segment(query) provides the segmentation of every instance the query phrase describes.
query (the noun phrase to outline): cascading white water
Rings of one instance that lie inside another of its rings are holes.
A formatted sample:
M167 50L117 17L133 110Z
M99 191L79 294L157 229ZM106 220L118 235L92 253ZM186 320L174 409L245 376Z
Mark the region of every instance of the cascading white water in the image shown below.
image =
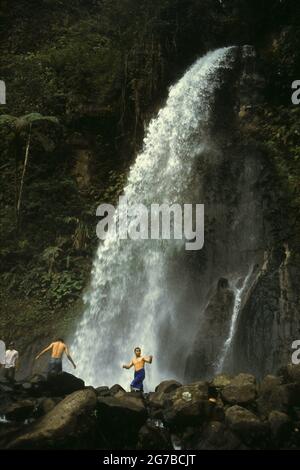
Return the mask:
M105 241L100 243L93 265L91 285L88 293L84 298L86 308L82 319L76 330L71 349L78 366L78 373L87 383L96 386L103 384L108 385L119 383L127 388L133 374L123 370L120 366L132 358L134 346L141 346L143 354L153 354L154 358L152 365L147 367L146 376L146 387L153 387L168 376L168 365L162 366L160 359L164 355L164 364L168 363L165 352L160 350L158 339L160 331L169 321L170 325L176 314L175 302L182 287L182 279L176 290L169 285L167 273L170 262L184 247L185 241L120 240L117 234L112 233ZM209 53L194 64L177 84L171 88L166 105L150 123L144 142L143 149L130 171L124 193L129 205L141 203L148 207L153 203L183 204L191 202L194 163L209 146L208 127L215 90L219 85L224 69L232 67L235 57L232 51L236 48L223 48ZM165 344L174 340L170 337L165 339ZM118 208L115 215L118 221ZM174 349L179 346L174 343Z
M234 304L233 309L228 337L224 343L224 345L221 351L220 357L216 367L215 373L220 374L223 370L224 364L229 352L235 335L237 323L238 318L243 297L244 294L249 282L253 269L253 267L251 267L248 272L248 273L244 279L242 284L240 287L234 286L233 288L235 296Z

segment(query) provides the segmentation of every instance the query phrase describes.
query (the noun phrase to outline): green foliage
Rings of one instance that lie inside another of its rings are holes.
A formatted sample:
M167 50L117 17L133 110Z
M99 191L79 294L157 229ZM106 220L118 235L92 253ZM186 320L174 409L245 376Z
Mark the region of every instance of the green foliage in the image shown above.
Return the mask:
M43 251L42 255L42 259L46 262L48 269L48 273L51 274L55 265L55 263L59 256L62 252L63 250L57 246L50 246Z
M81 276L75 275L68 271L64 271L59 273L43 274L41 278L41 292L47 295L48 301L50 305L55 306L61 306L67 303L72 303L77 297L81 293L84 286L84 280Z
M25 115L18 117L13 116L4 114L0 116L0 126L9 126L15 134L20 134L24 130L28 129L31 126L36 123L44 122L52 123L58 125L60 121L56 117L52 116L44 116L39 113L30 113Z

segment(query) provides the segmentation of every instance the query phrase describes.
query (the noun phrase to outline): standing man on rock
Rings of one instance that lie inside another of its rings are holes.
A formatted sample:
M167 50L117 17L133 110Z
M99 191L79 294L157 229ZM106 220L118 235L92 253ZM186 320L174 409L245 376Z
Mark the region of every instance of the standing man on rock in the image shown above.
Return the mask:
M72 364L75 370L76 366L70 355L69 350L63 339L59 338L43 350L36 356L35 360L39 359L40 356L47 352L51 350L51 357L49 362L48 371L48 376L54 374L58 374L62 372L62 359L64 352L68 359Z
M14 342L11 341L8 346L8 348L6 351L5 358L4 371L4 375L6 379L10 382L14 382L15 380L15 373L19 366L19 354L17 350L15 348Z
M130 369L133 365L135 370L134 375L134 380L130 383L131 391L143 391L143 382L145 378L145 370L144 366L146 362L147 363L152 364L153 355L147 356L141 356L141 348L137 346L134 350L135 356L129 364L124 364L122 368Z

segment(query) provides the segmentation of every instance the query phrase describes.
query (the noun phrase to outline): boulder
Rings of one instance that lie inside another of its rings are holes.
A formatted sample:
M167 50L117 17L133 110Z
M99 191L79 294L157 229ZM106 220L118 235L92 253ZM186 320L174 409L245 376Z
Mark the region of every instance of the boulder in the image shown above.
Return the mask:
M11 394L9 393L1 392L0 390L0 415L5 415L5 411L8 406L13 403L13 399Z
M254 376L250 374L241 373L232 379L229 384L226 385L222 388L221 393L222 400L226 403L231 404L248 404L254 401L256 397L256 380Z
M215 421L211 421L204 427L201 433L200 439L198 439L198 444L194 447L198 450L233 450L242 449L243 445L238 437L222 423Z
M111 447L108 448L122 448L125 446L135 446L138 437L138 433L143 424L145 424L147 417L147 412L144 401L138 394L125 392L123 395L116 398L115 396L107 397L98 397L97 406L98 425L106 443Z
M160 408L163 407L164 399L164 394L161 395L157 392L151 392L147 394L147 402L148 402L150 407L156 408Z
M57 403L56 402L53 398L44 398L39 405L39 410L41 414L45 414L49 413L52 409L54 409Z
M27 392L28 392L33 388L33 384L29 382L24 382L21 384L22 390L23 390Z
M151 393L147 394L146 400L148 409L149 409L149 413L152 418L162 420L163 418L164 399L165 395L164 394L160 395L159 394L158 392L149 392Z
M76 448L80 449L85 448L93 448L96 444L94 439L96 436L96 422L95 411L97 400L96 394L91 388L83 390L77 391L69 395L44 416L31 425L22 434L6 443L6 449L47 449Z
M235 405L228 408L225 413L225 421L230 430L238 435L238 436L245 444L253 447L258 446L259 448L264 446L263 440L266 436L268 431L268 426L264 423L252 412L238 405Z
M287 374L289 381L297 384L300 385L300 364L296 365L297 364L288 364L286 368L287 370Z
M280 411L288 414L292 407L297 405L300 401L299 388L297 384L290 383L288 384L282 384L281 379L271 376L267 376L263 380L259 389L259 394L256 402L259 413L266 418L267 418L270 412L274 410Z
M268 417L269 424L272 437L276 446L277 447L281 442L281 444L287 441L290 435L291 430L292 426L291 420L288 415L280 411L272 410Z
M171 395L173 401L183 397L187 395L184 394L190 394L192 399L200 399L207 400L209 397L209 389L208 382L204 381L198 381L188 385L184 385L176 389Z
M47 381L46 385L46 389L49 391L52 396L60 396L70 394L76 391L84 389L85 385L83 380L70 374L66 372L61 373L56 375L51 375Z
M223 403L221 400L222 399L217 399L215 403L211 403L210 418L213 421L220 421L220 422L224 421L225 417L225 411Z
M166 394L172 392L181 386L182 386L182 384L175 380L166 380L162 382L155 388L155 392L159 395L157 396L163 396L161 395Z
M97 394L97 396L111 396L111 391L110 393L109 387L105 386L100 386L95 389Z
M124 388L119 385L120 384L115 384L109 389L110 395L120 397L125 394L127 393Z
M34 401L26 399L25 400L21 400L16 402L11 403L10 405L6 407L3 413L8 420L11 421L23 421L32 417L36 405Z
M35 374L31 376L28 381L33 384L41 383L45 383L46 381L46 377L40 374Z
M23 390L30 391L31 396L40 397L44 396L47 392L47 387L48 383L43 375L37 374L36 374L27 379L24 383L25 387L22 387ZM31 384L31 388L30 386L26 384Z
M150 407L151 411L151 416L158 419L162 419L163 415L162 411L165 403L168 399L170 394L171 394L177 389L182 386L180 383L174 380L167 380L162 382L155 388L155 392L150 392L147 397L148 406Z
M277 386L282 384L282 380L281 377L276 376L272 375L268 374L270 375L265 376L258 388L258 391L259 395L267 395Z
M153 423L148 423L143 425L140 430L138 436L137 449L146 450L173 450L173 446L171 440L170 434L166 429L156 425Z
M180 434L181 449L195 449L195 448L197 444L203 428L203 427L202 423L200 426L187 426L183 429L181 430L179 436Z
M281 378L283 383L287 383L294 382L298 384L300 384L300 364L296 365L297 364L289 364L287 365L282 367L278 370L277 375Z
M0 385L0 392L7 393L12 393L14 390L13 386L9 385L9 383L7 382L1 382Z
M216 376L211 383L213 387L217 388L218 389L222 389L226 386L230 384L232 380L232 377L228 375L224 374L218 374L220 375L216 375Z
M196 426L200 424L208 418L212 406L208 400L208 383L200 381L193 384L179 387L167 396L169 397L164 402L163 416L169 427L174 430L182 428L186 426Z

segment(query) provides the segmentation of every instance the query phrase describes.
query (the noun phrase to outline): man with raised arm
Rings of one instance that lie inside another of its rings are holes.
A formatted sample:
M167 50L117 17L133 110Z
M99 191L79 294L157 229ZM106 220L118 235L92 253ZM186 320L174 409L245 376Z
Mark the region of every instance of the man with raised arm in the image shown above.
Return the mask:
M48 347L43 350L36 356L35 360L39 359L40 356L47 352L51 350L51 357L49 362L48 371L48 375L54 374L58 374L62 372L62 359L64 352L67 357L72 364L75 369L76 365L70 355L68 347L65 343L63 339L59 338L54 342L51 343Z
M135 356L129 364L124 364L122 368L129 369L133 366L135 370L134 375L134 380L130 383L131 391L143 391L143 382L145 378L145 363L152 363L153 356L141 356L141 347L136 347L134 350Z

